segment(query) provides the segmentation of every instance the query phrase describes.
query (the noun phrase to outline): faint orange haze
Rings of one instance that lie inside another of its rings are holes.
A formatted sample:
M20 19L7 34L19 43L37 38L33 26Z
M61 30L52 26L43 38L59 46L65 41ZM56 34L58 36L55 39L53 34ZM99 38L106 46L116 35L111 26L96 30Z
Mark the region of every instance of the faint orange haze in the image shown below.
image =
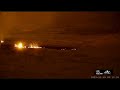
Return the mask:
M120 28L120 19L119 17L120 13L118 12L1 12L0 15L0 20L1 18L0 25L0 30L1 38L6 37L17 37L30 39L34 38L35 40L36 38L42 40L54 39L58 39L62 40L63 34L67 36L69 34L76 38L76 34L79 35L82 33L86 33L86 32L90 33L93 32L98 33L113 32ZM64 38L66 38L65 36Z
M25 33L23 32L28 32L33 31L39 28L42 32L45 27L45 29L50 26L51 26L51 25L54 21L54 17L55 19L54 14L56 13L52 12L54 13L46 12L1 12L0 16L1 20L0 25L1 23L1 28L0 30L1 36L4 35L4 37L10 36L14 37L12 36L17 36L16 34L18 34L22 32ZM22 33L20 36L21 37L25 37ZM12 34L13 32L14 34Z

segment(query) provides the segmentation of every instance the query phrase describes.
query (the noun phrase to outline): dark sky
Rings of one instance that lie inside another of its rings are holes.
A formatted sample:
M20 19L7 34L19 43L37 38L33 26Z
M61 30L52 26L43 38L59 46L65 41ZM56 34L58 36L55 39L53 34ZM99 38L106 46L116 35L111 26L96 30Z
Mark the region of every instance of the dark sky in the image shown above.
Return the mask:
M0 15L0 33L3 34L4 37L9 36L13 37L32 38L42 38L40 39L51 38L56 37L56 38L61 36L61 38L63 34L66 35L80 35L83 33L104 33L113 32L118 30L119 32L120 24L120 13L118 12L1 12Z

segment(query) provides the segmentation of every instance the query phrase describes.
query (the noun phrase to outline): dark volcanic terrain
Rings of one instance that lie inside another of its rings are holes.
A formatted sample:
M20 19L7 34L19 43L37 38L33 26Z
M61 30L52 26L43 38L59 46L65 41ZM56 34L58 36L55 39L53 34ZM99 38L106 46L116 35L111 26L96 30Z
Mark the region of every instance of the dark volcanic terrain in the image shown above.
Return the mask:
M120 76L120 38L119 34L108 34L104 35L90 35L84 36L86 35L80 36L80 42L78 42L70 41L66 43L62 44L62 40L59 44L59 42L57 42L59 46L63 46L63 45L67 46L73 46L79 49L76 50L61 50L45 48L39 49L16 50L14 51L0 49L0 78L91 78L91 76L94 76L94 71L95 73L96 69L112 69L113 71L114 76Z

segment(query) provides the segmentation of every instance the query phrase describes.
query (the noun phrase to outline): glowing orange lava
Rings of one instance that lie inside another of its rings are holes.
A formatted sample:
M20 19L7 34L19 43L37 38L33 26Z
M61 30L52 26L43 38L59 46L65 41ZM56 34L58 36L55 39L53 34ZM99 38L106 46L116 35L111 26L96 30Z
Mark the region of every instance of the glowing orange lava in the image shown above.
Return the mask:
M20 49L24 48L24 46L22 42L17 43L19 44L15 44L15 47Z

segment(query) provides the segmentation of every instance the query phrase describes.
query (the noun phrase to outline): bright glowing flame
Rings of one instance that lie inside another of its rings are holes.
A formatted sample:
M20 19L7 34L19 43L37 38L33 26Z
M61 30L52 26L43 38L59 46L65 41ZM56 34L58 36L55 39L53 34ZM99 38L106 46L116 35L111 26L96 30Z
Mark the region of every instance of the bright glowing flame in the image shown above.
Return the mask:
M24 48L23 44L21 42L17 44L15 44L15 47L20 48L18 49Z
M40 47L36 44L30 44L28 48L43 48L41 47Z
M24 48L33 48L38 49L36 48L41 48L43 47L39 47L38 44L34 43L30 44L28 47L22 44L24 43L20 42L19 43L14 45L14 47L21 49Z
M3 39L2 41L1 39L1 43L4 43Z
M23 48L23 44L21 43L19 43L18 46L18 48Z

